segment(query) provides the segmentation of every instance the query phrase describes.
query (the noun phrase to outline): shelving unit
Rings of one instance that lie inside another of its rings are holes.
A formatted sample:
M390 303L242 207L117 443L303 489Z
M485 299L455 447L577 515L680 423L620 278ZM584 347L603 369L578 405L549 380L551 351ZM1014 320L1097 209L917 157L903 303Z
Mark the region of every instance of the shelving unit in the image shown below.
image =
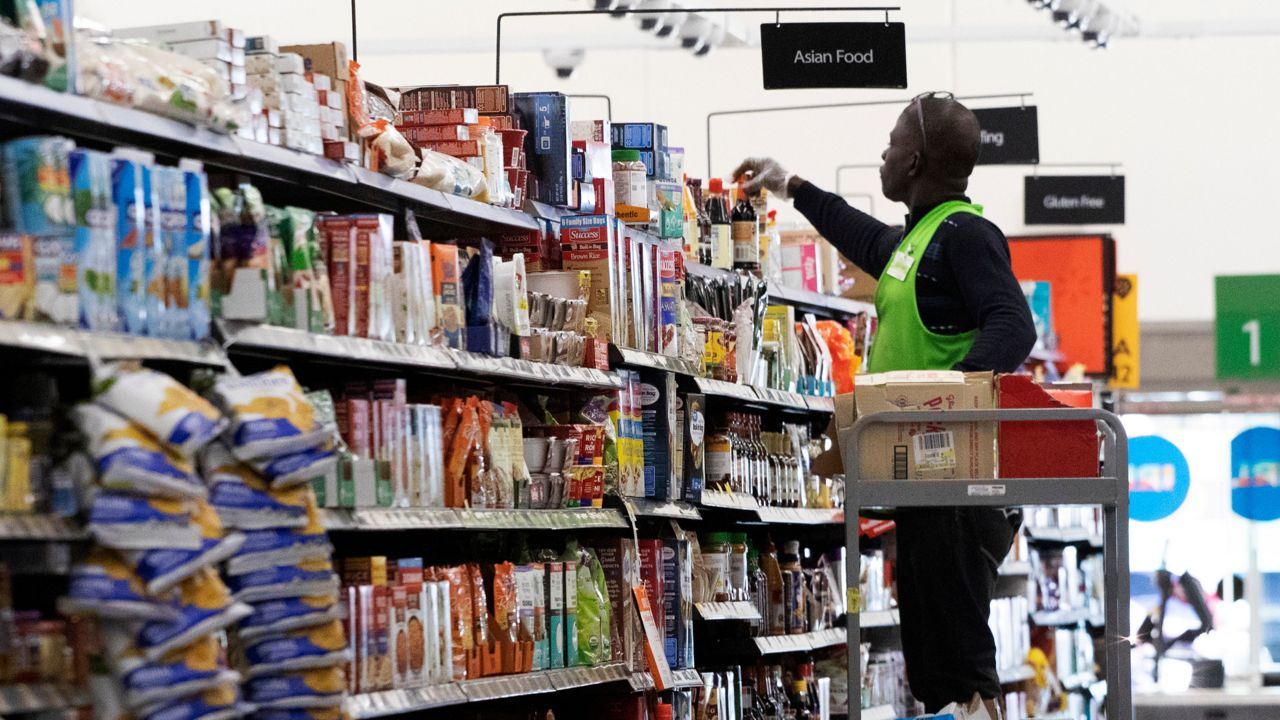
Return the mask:
M752 638L757 650L761 656L765 656L801 652L809 652L815 650L843 645L847 642L847 636L844 630L839 628L833 628L800 634L776 636L765 636Z
M625 529L631 526L619 511L611 508L519 509L392 508L349 508L325 510L325 526L329 531L349 531L448 530L520 530L525 531L578 530L608 528Z
M876 628L895 627L900 624L899 610L872 611L864 611L860 613L859 623L862 628Z
M88 694L78 689L52 684L19 684L15 685L0 685L0 714L9 715L61 710L89 706L93 700Z
M0 345L22 349L86 359L109 360L125 358L144 360L173 361L221 368L226 366L226 357L213 342L188 342L111 333L93 332L59 326L0 319Z
M694 604L695 609L701 619L708 622L723 621L754 621L762 619L753 603L742 601L734 601L732 602L706 602Z
M76 541L86 539L88 534L75 523L68 519L50 515L38 514L18 514L0 514L0 540L13 541Z

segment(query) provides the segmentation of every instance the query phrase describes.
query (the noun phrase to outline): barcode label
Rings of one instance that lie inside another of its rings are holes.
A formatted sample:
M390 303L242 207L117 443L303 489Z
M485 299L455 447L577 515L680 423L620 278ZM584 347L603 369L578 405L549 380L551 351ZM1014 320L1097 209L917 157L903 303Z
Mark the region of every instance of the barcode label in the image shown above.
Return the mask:
M950 431L917 434L913 438L913 445L916 468L928 470L939 469L951 469L957 466L954 438L954 434Z

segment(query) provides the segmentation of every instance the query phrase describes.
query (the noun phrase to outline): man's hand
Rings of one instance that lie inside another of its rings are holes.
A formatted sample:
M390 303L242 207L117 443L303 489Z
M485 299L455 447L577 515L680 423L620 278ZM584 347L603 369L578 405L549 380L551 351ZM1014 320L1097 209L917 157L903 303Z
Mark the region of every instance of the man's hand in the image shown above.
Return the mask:
M747 158L733 171L733 180L743 183L743 189L749 194L758 194L761 188L767 189L773 194L785 199L789 197L788 178L786 170L776 161L770 158Z

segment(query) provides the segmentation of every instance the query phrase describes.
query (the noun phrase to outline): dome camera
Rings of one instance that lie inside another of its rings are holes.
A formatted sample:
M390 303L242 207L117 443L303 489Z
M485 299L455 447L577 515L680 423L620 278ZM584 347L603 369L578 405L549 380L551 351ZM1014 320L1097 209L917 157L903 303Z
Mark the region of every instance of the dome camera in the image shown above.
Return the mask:
M705 44L707 38L712 32L712 23L704 17L696 14L690 14L680 28L679 35L681 47L688 50L694 50L701 44Z
M555 70L557 77L561 79L569 79L573 73L582 63L585 57L585 50L581 48L550 48L543 50L543 58L547 65Z

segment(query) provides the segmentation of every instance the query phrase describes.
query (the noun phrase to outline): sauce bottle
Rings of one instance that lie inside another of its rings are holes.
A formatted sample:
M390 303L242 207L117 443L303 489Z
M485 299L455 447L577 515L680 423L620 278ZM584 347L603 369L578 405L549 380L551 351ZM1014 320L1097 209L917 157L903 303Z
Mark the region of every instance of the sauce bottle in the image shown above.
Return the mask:
M759 268L759 231L757 214L755 209L745 193L739 190L739 199L732 212L731 221L731 233L733 248L733 268L739 270L753 271Z
M723 181L719 178L710 178L709 183L709 193L706 203L706 211L710 225L711 253L711 266L722 269L732 269L734 259L731 223L731 218L724 193Z

